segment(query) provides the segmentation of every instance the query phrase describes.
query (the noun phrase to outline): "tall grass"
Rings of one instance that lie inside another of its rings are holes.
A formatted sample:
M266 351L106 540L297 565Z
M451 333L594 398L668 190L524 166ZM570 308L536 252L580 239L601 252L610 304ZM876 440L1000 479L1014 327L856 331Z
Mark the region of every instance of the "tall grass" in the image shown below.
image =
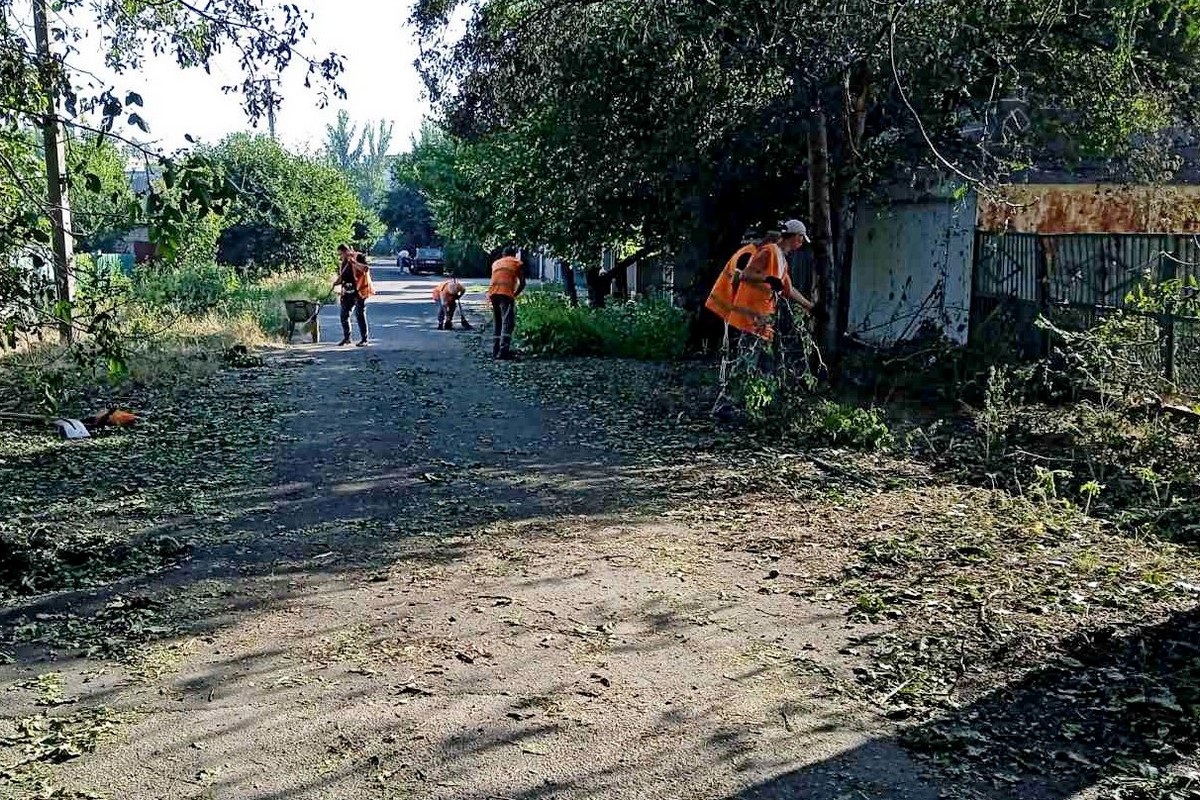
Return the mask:
M552 356L604 356L645 360L670 360L682 357L685 350L688 322L683 311L662 300L649 299L619 303L599 309L571 306L561 294L548 290L533 290L522 296L519 307L518 338L523 348L530 353Z
M277 338L285 328L284 300L301 299L332 302L331 276L320 273L293 271L252 280L240 278L232 268L221 265L208 264L187 269L148 269L135 275L132 293L146 314L171 321L175 334L194 332L202 335L225 331L238 334L248 344L258 343L268 338Z
M242 279L230 268L210 263L182 267L142 266L128 274L108 268L97 268L94 260L84 254L77 262L77 315L82 324L101 315L108 319L102 334L77 335L72 346L61 345L55 331L47 327L40 336L23 338L14 349L0 350L0 407L39 406L49 409L73 405L102 387L114 390L118 384L164 386L192 382L221 367L225 353L236 345L254 346L281 340L286 318L283 301L291 298L332 302L331 275L293 272L252 280Z

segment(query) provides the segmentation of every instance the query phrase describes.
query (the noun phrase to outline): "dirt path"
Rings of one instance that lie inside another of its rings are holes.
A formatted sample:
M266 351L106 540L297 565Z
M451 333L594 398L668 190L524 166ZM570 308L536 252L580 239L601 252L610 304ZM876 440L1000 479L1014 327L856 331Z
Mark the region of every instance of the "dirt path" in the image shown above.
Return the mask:
M844 605L769 590L775 575L806 571L802 547L770 556L729 548L713 522L678 512L706 485L682 485L595 443L585 419L564 418L511 392L503 376L521 365L483 365L466 351L467 333L435 332L428 281L379 271L381 295L370 303L373 346L364 350L323 345L295 347L277 364L288 406L269 479L223 501L226 511L210 530L172 531L203 543L183 569L121 589L127 595L153 597L173 626L139 661L116 664L94 655L4 667L11 690L1 697L9 720L50 705L35 677L53 668L73 709L112 708L114 733L93 752L54 769L55 783L113 798L714 798L935 798L876 713L843 692L855 643L870 627L845 625ZM112 593L78 600L79 608L112 608ZM336 317L324 320L326 339L336 340Z

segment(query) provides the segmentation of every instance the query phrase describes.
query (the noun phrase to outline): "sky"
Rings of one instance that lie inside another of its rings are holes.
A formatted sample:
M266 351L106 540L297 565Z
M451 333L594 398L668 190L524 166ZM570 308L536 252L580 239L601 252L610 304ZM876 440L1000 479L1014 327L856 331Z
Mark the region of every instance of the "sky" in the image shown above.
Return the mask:
M324 139L326 125L334 121L339 108L345 108L355 123L381 119L395 123L391 152L405 151L428 109L413 62L419 51L413 34L406 24L411 4L402 0L296 0L300 7L312 13L308 41L303 46L304 52L319 58L333 51L344 57L346 70L339 81L349 94L344 102L333 97L327 109L318 108L319 94L302 86L306 65L296 63L283 83L284 104L276 119L277 136L287 147L317 151ZM200 70L180 70L171 59L154 59L139 75L127 74L112 78L120 96L129 90L140 92L146 104L142 115L150 126L150 135L136 138L153 140L159 148L169 151L186 146L188 134L202 141L214 142L230 132L251 130L236 94L222 94L220 86L238 82L239 72L232 59L215 65L211 76ZM87 59L84 43L79 58ZM265 119L258 129L266 133Z

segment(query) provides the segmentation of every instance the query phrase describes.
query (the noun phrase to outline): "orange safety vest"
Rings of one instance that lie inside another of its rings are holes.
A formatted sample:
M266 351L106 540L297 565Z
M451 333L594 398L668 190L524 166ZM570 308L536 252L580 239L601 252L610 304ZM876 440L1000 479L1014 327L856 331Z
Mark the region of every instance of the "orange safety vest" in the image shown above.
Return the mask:
M766 276L774 276L782 281L785 293L792 289L786 259L778 244L763 245L768 253L765 271L750 273L748 269L743 275L734 297L733 307L727 318L728 323L735 328L769 341L774 337L770 319L776 311L774 293L765 281Z
M443 282L434 288L432 295L434 302L441 300L447 295L457 298L465 294L465 287L455 279L451 279Z
M733 308L735 295L740 278L738 264L741 259L746 256L753 257L759 248L753 244L747 244L741 248L730 258L714 285L704 306L724 320L728 321L728 317Z
M352 267L355 280L356 291L361 298L365 299L374 295L375 291L373 287L373 282L369 272L369 268L355 263Z
M520 277L523 266L521 260L515 257L503 257L492 264L491 271L491 281L488 292L489 296L499 295L515 298L517 289L520 284Z
M340 281L344 274L345 266L350 264L356 292L363 299L373 296L375 292L369 271L369 267L358 264L356 260L357 252L351 251L341 258L338 275Z

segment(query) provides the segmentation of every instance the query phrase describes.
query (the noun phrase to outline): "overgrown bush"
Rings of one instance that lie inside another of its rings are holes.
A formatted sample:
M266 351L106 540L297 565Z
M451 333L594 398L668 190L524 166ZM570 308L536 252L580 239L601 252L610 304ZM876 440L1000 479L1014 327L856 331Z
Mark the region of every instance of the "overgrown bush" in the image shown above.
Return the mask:
M893 442L893 436L879 409L847 405L825 399L816 405L812 419L814 433L827 439L830 444L868 450L876 450L890 447Z
M241 284L234 267L210 263L184 267L164 265L146 265L135 270L135 297L146 306L155 309L167 309L185 314L198 314L213 308L233 294Z
M616 304L600 309L570 306L562 295L548 291L530 291L523 296L519 308L518 337L525 350L535 354L551 356L605 356L643 360L675 360L684 354L688 326L686 313L662 300L642 300Z
M771 416L758 420L758 424L780 428L789 436L813 445L849 448L868 451L887 449L894 444L893 434L880 409L863 407L830 399L819 399L798 396L792 399L777 417Z
M1049 504L1071 507L1115 521L1129 530L1181 540L1200 541L1200 526L1195 524L1200 501L1200 418L1180 400L1161 408L1153 398L1161 382L1139 349L1157 347L1157 335L1146 328L1155 321L1133 314L1114 314L1088 330L1069 331L1043 322L1056 344L1048 358L1021 368L992 367L978 408L967 405L970 431L943 417L910 435L913 446L961 476Z
M234 265L241 275L258 276L297 267L304 269L332 268L336 263L336 246L360 235L366 244L383 232L370 211L365 210L343 174L334 167L310 157L289 152L268 137L233 134L206 152L240 191L223 218L219 241L219 261Z

